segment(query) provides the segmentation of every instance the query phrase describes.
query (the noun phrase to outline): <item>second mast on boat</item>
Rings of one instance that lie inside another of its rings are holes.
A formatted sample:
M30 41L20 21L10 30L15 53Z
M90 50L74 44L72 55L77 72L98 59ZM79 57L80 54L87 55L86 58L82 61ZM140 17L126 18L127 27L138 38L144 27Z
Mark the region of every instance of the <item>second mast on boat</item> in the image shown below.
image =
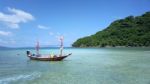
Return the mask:
M60 55L58 56L62 56L63 50L63 43L64 37L62 36L60 36L60 44L61 42L60 47ZM40 46L39 45L39 41L37 39L36 50L36 54L39 55L39 50Z

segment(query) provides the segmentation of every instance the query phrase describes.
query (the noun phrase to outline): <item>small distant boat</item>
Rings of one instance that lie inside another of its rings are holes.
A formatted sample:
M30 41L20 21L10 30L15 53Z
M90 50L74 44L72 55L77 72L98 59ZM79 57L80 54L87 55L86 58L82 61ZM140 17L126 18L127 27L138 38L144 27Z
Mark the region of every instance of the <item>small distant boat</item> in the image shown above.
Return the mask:
M46 61L60 61L67 57L71 55L72 53L65 55L62 54L63 50L63 37L60 38L61 43L60 48L60 54L58 55L43 55L39 54L39 42L37 42L36 49L37 54L33 54L29 51L27 51L27 57L28 57L32 60Z

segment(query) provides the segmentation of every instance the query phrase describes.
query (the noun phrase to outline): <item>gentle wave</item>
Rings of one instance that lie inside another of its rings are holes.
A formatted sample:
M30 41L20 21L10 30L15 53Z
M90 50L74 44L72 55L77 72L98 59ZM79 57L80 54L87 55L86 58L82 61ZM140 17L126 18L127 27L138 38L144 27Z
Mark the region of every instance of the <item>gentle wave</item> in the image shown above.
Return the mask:
M150 52L150 51L143 51L146 52Z
M22 80L26 79L27 80L32 80L40 77L41 75L41 73L39 72L34 72L30 74L20 75L11 77L0 79L0 84L8 84L12 82L16 82L16 81L24 79Z

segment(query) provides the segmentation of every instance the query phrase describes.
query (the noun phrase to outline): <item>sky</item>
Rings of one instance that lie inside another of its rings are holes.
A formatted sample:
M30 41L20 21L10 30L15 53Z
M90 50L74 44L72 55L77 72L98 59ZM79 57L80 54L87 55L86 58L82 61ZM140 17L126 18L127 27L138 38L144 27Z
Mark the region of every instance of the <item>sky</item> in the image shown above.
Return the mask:
M60 44L59 38L60 36L64 36L64 46L68 47L79 38L80 38L91 35L108 27L111 23L112 22L118 19L121 19L131 15L136 16L138 16L145 13L146 12L150 11L150 0L0 0L0 46L15 47L32 47L36 45L37 39L39 41L41 46L56 46Z

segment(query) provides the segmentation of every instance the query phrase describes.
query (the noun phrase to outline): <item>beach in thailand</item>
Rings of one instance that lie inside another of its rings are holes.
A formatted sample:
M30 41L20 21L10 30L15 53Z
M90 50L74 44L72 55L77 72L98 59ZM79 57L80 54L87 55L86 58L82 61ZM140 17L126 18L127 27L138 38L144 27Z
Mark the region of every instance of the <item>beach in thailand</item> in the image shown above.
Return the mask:
M64 50L64 54L67 53L72 52L72 55L68 57L62 61L41 61L31 60L26 56L26 52L25 51L29 50L35 53L35 49L27 48L25 49L12 49L0 50L1 55L0 56L0 84L149 84L150 82L150 75L149 77L150 69L150 65L149 67L150 61L150 48L65 48ZM47 49L42 49L41 48L40 53L45 54L56 53L60 52L58 48L45 48Z
M0 0L0 84L150 84L150 0Z

